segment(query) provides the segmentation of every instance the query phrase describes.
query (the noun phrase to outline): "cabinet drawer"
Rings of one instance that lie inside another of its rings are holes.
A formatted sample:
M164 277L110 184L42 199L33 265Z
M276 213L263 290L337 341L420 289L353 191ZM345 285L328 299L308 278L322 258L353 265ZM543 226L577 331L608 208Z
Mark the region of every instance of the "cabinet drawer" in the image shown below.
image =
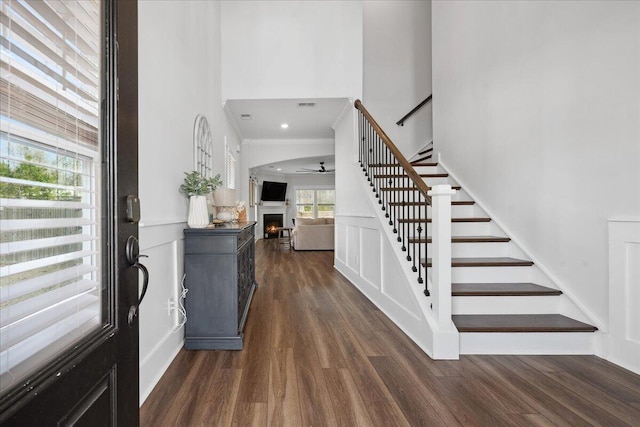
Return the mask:
M213 237L209 236L190 236L185 242L185 254L189 254L208 253L206 254L235 253L237 250L238 244L237 239L237 235L229 235L227 236L217 236Z
M238 247L240 247L246 242L252 239L253 237L253 227L251 227L244 229L238 236Z

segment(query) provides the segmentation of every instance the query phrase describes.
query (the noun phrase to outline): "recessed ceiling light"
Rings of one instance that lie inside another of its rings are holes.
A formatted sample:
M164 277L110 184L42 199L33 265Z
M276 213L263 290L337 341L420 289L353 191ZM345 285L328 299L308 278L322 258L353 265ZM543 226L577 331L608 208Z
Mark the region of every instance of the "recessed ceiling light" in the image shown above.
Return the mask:
M277 171L281 171L282 169L281 168L277 168Z
M286 129L290 126L287 123L283 123L280 125L282 129Z

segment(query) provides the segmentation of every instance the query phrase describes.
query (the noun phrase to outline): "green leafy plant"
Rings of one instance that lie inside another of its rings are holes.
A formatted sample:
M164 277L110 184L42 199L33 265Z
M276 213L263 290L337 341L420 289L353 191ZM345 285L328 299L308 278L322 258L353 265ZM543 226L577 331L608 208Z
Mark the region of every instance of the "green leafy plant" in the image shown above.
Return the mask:
M180 185L180 192L188 196L201 195L205 195L215 190L218 186L223 185L219 174L212 178L205 177L199 171L193 171L191 172L185 172L185 176L184 183Z

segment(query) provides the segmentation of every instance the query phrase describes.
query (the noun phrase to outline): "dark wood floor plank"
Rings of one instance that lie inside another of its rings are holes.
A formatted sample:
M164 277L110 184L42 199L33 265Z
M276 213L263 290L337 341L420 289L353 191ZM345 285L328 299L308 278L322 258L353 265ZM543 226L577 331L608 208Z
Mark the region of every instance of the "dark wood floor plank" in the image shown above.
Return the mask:
M462 356L460 361L433 361L358 290L333 268L333 252L313 252L277 251L271 242L258 241L256 254L258 287L245 328L245 348L241 351L181 351L140 410L142 426L241 426L254 425L313 426L368 425L374 426L507 425L514 426L637 425L640 408L640 376L593 356Z
M405 417L412 426L426 426L445 425L444 420L437 415L437 413L428 400L423 398L413 385L402 375L397 375L400 371L391 357L387 356L373 356L369 358L374 367L390 391Z
M268 425L272 426L283 425L301 425L302 419L300 407L293 348L275 348L271 350L271 358L269 380L268 421Z
M281 299L275 299L271 301L271 343L271 348L293 348L293 343L294 339L293 332L294 325L291 319L289 307L289 300L285 298Z
M204 393L206 399L203 404L198 406L195 410L194 419L199 420L198 425L214 426L223 427L231 425L233 418L239 391L242 371L237 369L218 369L212 381L208 383Z
M314 343L307 332L303 331L295 331L294 351L294 355L296 367L296 378L298 389L299 401L303 425L326 426L332 426L336 425L336 420L330 396Z
M578 394L593 404L630 425L640 426L640 410L639 410L612 396L600 389L592 385L577 378L569 373L560 371L558 372L549 372L544 374L570 390Z
M366 354L362 348L347 327L343 323L335 329L339 347L342 355L364 402L372 402L393 401L393 397L371 364Z
M551 396L547 395L536 388L531 386L531 384L497 362L502 359L502 356L491 357L481 356L467 356L478 368L484 370L493 377L498 385L503 388L516 397L532 407L539 413L543 415L551 421L554 425L561 426L589 425L588 421L583 418L563 405Z
M194 424L195 420L192 417L195 410L202 402L198 402L198 398L204 400L204 391L208 382L201 379L215 375L217 353L205 351L197 351L196 358L192 370L173 400L166 416L162 419L161 424L166 426L177 425L187 425Z
M181 351L173 361L168 369L145 402L140 413L140 419L141 425L159 425L161 420L165 417L180 388L184 384L192 369L198 352L194 351L189 352Z
M331 395L332 402L338 425L368 427L374 425L387 425L387 420L372 420L362 399L358 391L355 383L348 370L344 369L323 369L326 383Z
M551 421L544 416L540 414L508 414L507 416L514 427L547 427L555 425Z
M613 415L593 404L584 397L567 387L542 374L514 356L505 356L500 358L500 363L507 367L513 372L530 383L532 387L536 388L542 392L553 397L554 399L592 424L596 425L617 426L627 426L629 425Z
M365 403L371 418L374 420L374 426L381 425L388 427L411 427L411 426L398 406L395 402L388 402L380 401L378 402L373 402ZM384 420L384 423L378 423L377 420Z
M563 369L580 379L597 387L609 394L623 401L629 402L640 401L640 376L631 374L630 372L615 366L608 362L598 358L589 358L582 356L561 356L553 361Z
M265 320L249 322L246 328L246 336L244 348L242 352L241 361L243 372L240 387L239 398L241 402L256 403L267 403L270 360L270 354L268 350L271 346L270 332L271 324L267 319L271 318L270 301L267 297L269 292L267 287L259 287L254 295L249 315L251 317Z
M268 411L266 403L260 403L238 402L231 425L239 427L260 427L267 426L267 413Z

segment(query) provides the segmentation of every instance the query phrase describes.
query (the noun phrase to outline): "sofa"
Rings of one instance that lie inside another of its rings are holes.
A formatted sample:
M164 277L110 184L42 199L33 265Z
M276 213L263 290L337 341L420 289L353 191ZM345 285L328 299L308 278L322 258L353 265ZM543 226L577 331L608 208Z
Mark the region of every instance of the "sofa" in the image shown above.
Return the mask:
M292 242L294 250L334 250L334 218L328 218L309 219L305 218L296 218L295 222L295 226L292 233L293 235Z

